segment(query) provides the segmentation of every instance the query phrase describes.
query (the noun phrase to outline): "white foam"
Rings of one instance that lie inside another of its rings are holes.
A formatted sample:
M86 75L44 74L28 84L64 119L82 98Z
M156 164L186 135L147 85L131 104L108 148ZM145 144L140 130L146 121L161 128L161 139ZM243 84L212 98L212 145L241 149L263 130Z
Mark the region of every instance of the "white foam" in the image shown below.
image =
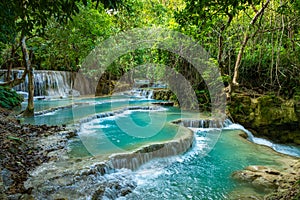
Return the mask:
M56 114L58 110L54 110L56 111L48 112L42 115L43 116L48 116Z
M231 124L228 126L223 128L223 129L228 130L240 130L244 131L247 135L248 136L248 140L254 143L261 145L267 146L280 153L281 153L293 156L300 157L300 148L295 146L282 144L278 144L274 143L271 141L266 139L255 137L249 130L245 129L242 125L238 124Z

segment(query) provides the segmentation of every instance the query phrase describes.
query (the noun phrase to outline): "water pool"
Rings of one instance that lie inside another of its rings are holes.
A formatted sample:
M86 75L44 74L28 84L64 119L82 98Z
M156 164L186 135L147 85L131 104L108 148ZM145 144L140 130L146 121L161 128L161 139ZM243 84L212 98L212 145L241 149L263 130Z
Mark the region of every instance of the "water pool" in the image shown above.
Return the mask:
M100 184L104 181L117 180L119 176L138 185L133 192L119 199L214 199L230 199L232 194L250 190L258 195L263 195L264 191L255 191L247 185L236 182L230 177L233 171L242 169L249 165L264 165L274 167L281 167L282 155L275 152L269 148L251 143L238 135L242 130L198 129L195 133L195 141L191 149L183 154L166 158L155 159L143 165L137 170L117 170L109 174L102 176L91 177L66 185L53 181L54 183L46 182L39 188L46 188L53 184L56 189L50 194L46 192L38 194L42 196L63 194L65 197L72 196L77 199L88 199L92 197L85 191L93 190L94 185ZM183 118L200 118L199 113L182 112L177 108L169 108L153 110L146 110L141 108L149 107L154 100L135 98L131 98L127 96L120 96L112 98L98 98L78 99L70 101L66 100L59 102L59 106L73 104L74 106L60 109L24 120L28 123L41 124L71 124L86 118L81 124L78 137L70 143L70 157L83 163L90 163L92 155L109 154L130 151L148 143L166 141L175 138L180 127L171 123L171 121ZM40 101L41 106L48 109L57 104L51 102L48 106L47 101ZM141 109L127 110L128 107L136 106ZM61 171L65 171L70 166L66 163ZM103 116L98 118L88 118L96 114ZM74 164L73 168L80 167Z

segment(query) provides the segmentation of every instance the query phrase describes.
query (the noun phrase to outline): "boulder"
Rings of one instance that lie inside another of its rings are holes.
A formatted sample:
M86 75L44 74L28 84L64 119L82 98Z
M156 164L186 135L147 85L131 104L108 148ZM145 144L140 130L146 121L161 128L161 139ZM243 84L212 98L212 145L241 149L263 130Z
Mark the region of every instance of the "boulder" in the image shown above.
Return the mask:
M231 116L235 122L242 124L245 128L253 130L253 135L260 137L266 137L274 141L281 143L291 143L300 144L300 103L296 98L287 100L281 98L274 95L268 95L252 96L242 93L232 94L232 99L230 103L228 108Z
M270 193L264 198L269 200L282 199L298 199L300 196L300 182L299 184L300 176L300 160L297 160L290 163L286 163L287 167L280 171L269 167L263 166L249 166L242 170L234 172L231 177L236 180L241 182L245 182L251 184L255 188Z

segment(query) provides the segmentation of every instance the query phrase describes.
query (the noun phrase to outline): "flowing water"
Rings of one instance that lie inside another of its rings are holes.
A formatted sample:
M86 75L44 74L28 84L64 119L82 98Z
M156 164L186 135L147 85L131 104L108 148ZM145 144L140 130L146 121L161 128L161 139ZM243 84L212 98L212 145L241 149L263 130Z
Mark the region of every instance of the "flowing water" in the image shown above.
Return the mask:
M72 84L73 76L71 72L59 71L50 71L40 70L42 71L37 70L39 71L34 71L34 85L35 83L34 92L34 96L39 97L41 98L45 96L58 97L67 97L70 95L79 95L79 93L75 91L72 90ZM14 87L15 90L18 91L25 96L25 99L27 97L28 87L28 78L26 75L25 81L22 83ZM11 74L12 77L16 77L20 78L23 74L23 70L13 70ZM2 81L3 82L5 78L6 72L6 70L0 70L0 82Z
M205 147L213 135L214 130L210 131L200 132L196 135L196 144L190 151L183 155L173 158L153 161L147 164L137 171L135 176L138 186L132 194L128 195L127 199L159 199L157 198L171 199L230 199L229 193L237 188L242 189L249 187L249 186L236 182L230 178L233 171L242 169L249 165L265 165L278 167L279 163L274 162L282 157L262 146L256 146L243 139L238 136L237 131L229 130L224 130L214 148L207 154L203 154ZM255 191L259 194L264 194L264 191Z
M110 173L68 184L77 190L76 194L63 186L55 191L58 195L75 195L74 198L83 199L91 198L82 188L88 191L98 184L111 181L126 182L125 187L129 185L135 185L133 192L123 197L116 195L120 190L108 188L103 195L108 199L192 199L230 199L230 194L248 189L262 196L265 191L254 191L247 185L236 182L231 178L231 173L250 165L264 165L279 168L281 164L282 155L273 151L269 146L276 150L282 150L281 152L300 157L299 147L276 145L267 140L262 143L267 146L256 145L251 142L263 141L252 136L252 134L239 125L228 123L213 123L209 120L191 120L192 119L207 118L207 116L196 113L182 112L179 108L154 106L150 103L159 102L150 98L151 93L142 91L146 97L142 98L137 95L117 95L112 97L90 98L81 98L35 101L37 115L33 118L25 118L24 123L53 125L64 124L71 125L78 124L78 137L72 140L69 145L69 156L73 159L80 159L84 163L91 162L90 157L106 154L130 152L148 144L173 140L187 130L180 130L179 124L190 127L194 134L195 139L191 149L183 154L162 158L143 159L148 162L139 162L134 158L137 163L133 170L116 170ZM243 131L249 135L249 141L237 135ZM37 195L49 195L38 190ZM51 183L47 182L46 186L41 187L50 187ZM65 163L63 171L69 167ZM190 119L186 121L179 121L183 118ZM167 150L172 152L172 146ZM178 152L173 148L174 154ZM54 181L53 186L58 183ZM176 120L175 124L171 123Z

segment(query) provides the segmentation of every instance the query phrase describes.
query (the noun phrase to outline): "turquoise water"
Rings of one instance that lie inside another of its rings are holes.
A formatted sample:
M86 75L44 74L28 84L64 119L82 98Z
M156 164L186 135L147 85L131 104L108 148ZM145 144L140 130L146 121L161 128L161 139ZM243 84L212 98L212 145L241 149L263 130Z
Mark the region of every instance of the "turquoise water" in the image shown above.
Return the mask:
M161 198L166 199L210 199L214 200L221 199L231 199L229 193L236 189L248 188L249 186L234 181L231 177L232 172L243 168L250 165L265 165L278 167L278 163L273 160L281 159L280 155L276 154L266 147L258 146L250 143L237 135L238 131L231 131L227 130L222 132L221 136L212 150L207 155L201 146L206 145L214 133L212 132L206 133L206 137L200 136L195 136L198 140L194 147L190 151L183 155L172 159L161 159L149 163L136 172L136 179L139 184L135 191L126 198L129 199L157 199ZM258 196L259 194L263 195L265 191L256 191Z
M125 106L132 106L141 105L157 101L153 100L144 99L136 98L130 98L122 96L116 96L112 97L86 98L54 100L40 100L34 102L35 108L35 112L43 111L56 107L60 109L42 115L38 115L34 117L26 118L24 119L24 123L39 125L47 124L48 125L55 125L70 124L75 123L79 120L94 114L121 108ZM26 108L26 103L23 103L23 107ZM71 105L73 107L67 107Z
M195 115L195 113L183 113L177 108L170 108L168 109L160 108L157 110L138 110L121 112L115 116L112 116L93 120L82 124L78 135L80 137L71 144L70 156L75 157L94 155L99 155L130 151L149 143L160 142L171 140L179 134L179 126L171 123L171 121L185 117L191 117Z
M195 134L195 142L191 150L184 154L172 157L156 159L144 165L139 169L130 174L137 183L137 188L124 199L213 199L231 199L230 194L250 187L249 186L236 182L231 177L231 173L250 165L264 165L277 167L281 165L274 160L278 161L283 157L267 147L256 145L238 136L241 130L223 130L211 129L199 129ZM148 143L169 140L177 136L178 126L169 122L182 118L197 118L200 114L183 112L177 108L169 108L154 110L121 110L126 106L149 106L154 100L135 98L131 98L127 96L117 96L112 98L85 98L69 100L49 101L37 101L35 105L40 110L69 105L73 106L51 112L31 118L24 119L26 123L56 125L78 123L80 119L101 113L106 113L111 110L120 112L111 116L88 120L80 125L79 136L70 143L69 147L71 157L84 158L96 155L130 151ZM255 191L262 195L265 191Z
M80 139L84 144L87 149L94 155L108 154L113 153L124 152L132 150L149 143L166 141L175 138L178 130L178 126L166 123L161 126L157 125L149 125L149 115L145 112L133 112L131 116L137 124L133 127L129 125L126 129L117 125L121 123L125 126L128 120L127 116L125 115L117 119L95 120L89 123L86 123L82 129L79 133ZM138 127L143 128L147 128L147 131L145 131L141 134L138 129ZM76 152L72 151L71 156L77 157ZM82 156L82 153L79 154Z

